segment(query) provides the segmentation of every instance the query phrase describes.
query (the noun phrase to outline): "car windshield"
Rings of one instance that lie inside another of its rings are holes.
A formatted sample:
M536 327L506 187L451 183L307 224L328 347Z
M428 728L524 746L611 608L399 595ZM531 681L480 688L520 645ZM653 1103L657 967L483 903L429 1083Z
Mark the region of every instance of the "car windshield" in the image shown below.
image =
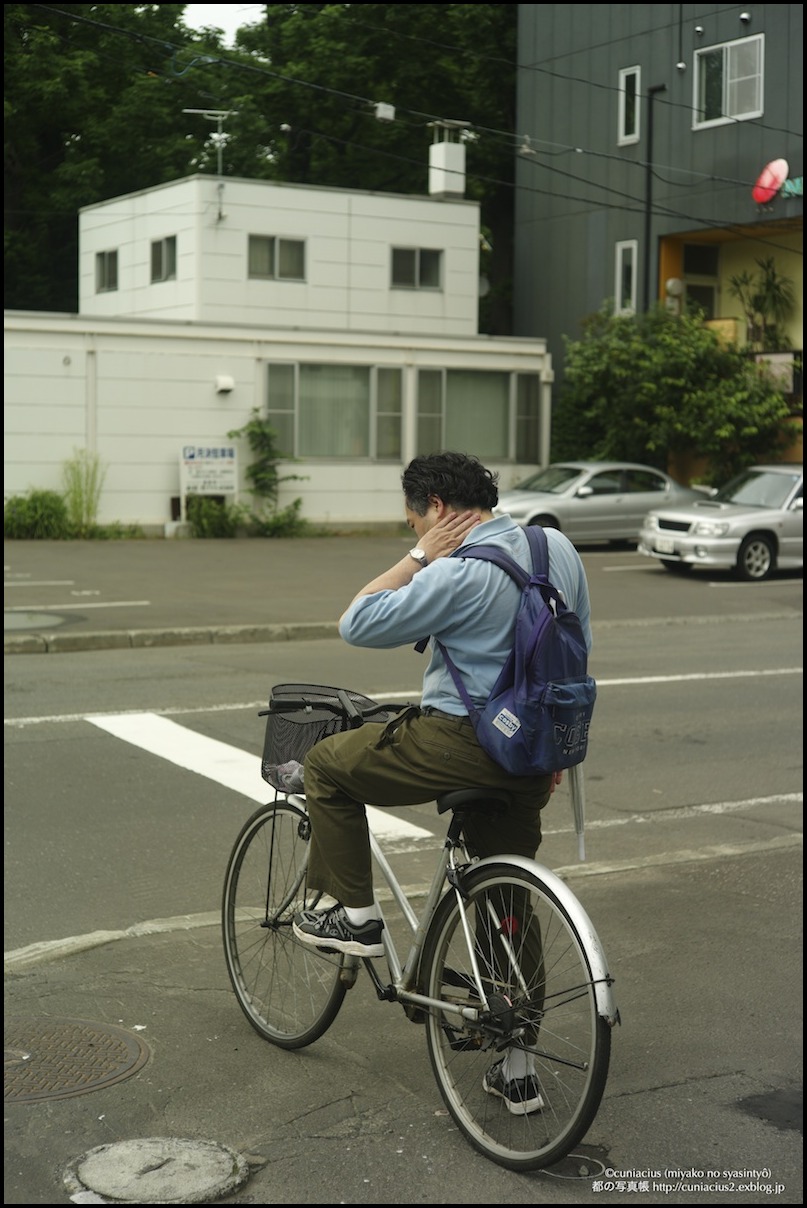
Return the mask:
M798 480L798 473L775 473L750 469L741 473L723 487L711 498L715 501L764 508L781 508Z
M526 491L537 491L551 493L559 493L572 481L580 476L582 472L579 468L565 465L551 465L540 470L529 478L517 484L514 489Z

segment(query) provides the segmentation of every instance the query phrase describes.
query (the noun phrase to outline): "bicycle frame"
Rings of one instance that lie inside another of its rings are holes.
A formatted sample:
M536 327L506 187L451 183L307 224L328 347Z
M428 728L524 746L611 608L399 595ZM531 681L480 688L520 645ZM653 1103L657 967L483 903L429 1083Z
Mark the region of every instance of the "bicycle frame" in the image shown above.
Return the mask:
M413 935L412 942L403 965L388 926L384 927L382 935L391 985L385 988L371 959L363 961L374 984L379 998L446 1014L455 1014L472 1023L479 1022L481 1012L477 1008L457 1006L419 994L414 988L427 931L446 882L452 885L462 918L479 998L488 1011L490 1005L473 953L474 947L465 913L460 879L462 863L453 858L456 851L466 854L462 843L446 839L421 912L418 916L372 831L369 835L372 856L396 904ZM545 866L523 857L508 855L487 857L473 862L474 869L506 863L536 876L552 894L577 928L584 941L598 1013L611 1028L619 1022L619 1014L614 1001L603 947L591 921L580 903L565 883ZM346 957L342 980L352 985L355 980L362 957ZM304 808L305 797L289 797L290 800ZM517 976L521 977L515 957L510 953ZM384 914L376 893L376 904L383 920Z

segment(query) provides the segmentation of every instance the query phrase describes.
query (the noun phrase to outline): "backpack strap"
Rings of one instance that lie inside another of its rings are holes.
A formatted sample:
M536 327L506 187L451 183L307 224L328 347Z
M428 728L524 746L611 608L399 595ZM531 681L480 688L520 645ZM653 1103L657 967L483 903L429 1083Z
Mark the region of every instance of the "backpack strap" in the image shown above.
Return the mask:
M496 565L510 576L522 593L530 581L531 576L523 567L500 548L492 545L473 545L466 548L461 547L450 555L463 558L471 558L489 561ZM459 672L443 643L435 639L459 694L472 720L476 724L480 711L470 697L463 683ZM541 566L548 570L547 541L542 529L533 532L529 527L526 531L531 549L533 561L533 573L539 576ZM415 644L415 650L422 654L428 643L428 636Z
M530 576L519 563L498 547L490 545L474 545L467 548L460 547L452 553L449 557L459 557L464 559L469 557L493 562L508 574L516 583L519 589L523 591L529 581ZM414 649L419 653L424 653L430 637L426 636L415 644ZM535 549L533 547L533 557L535 568L537 569ZM445 656L445 649L440 645Z
M528 525L524 530L531 548L533 561L534 573L539 577L549 580L549 566L548 543L544 529L540 526Z

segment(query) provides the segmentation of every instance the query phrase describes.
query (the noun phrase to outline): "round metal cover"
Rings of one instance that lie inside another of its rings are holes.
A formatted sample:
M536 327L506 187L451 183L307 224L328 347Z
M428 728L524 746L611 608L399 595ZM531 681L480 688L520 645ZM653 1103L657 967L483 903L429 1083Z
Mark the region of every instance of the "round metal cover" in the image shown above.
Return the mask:
M183 1204L212 1203L240 1187L249 1177L249 1165L242 1156L228 1147L214 1142L163 1137L156 1137L106 1144L90 1151L71 1163L64 1176L64 1183L72 1198L91 1193L100 1198L94 1202L153 1204Z
M136 1073L148 1061L149 1051L136 1034L112 1025L64 1018L17 1019L11 1018L4 1023L4 1101L10 1103L69 1098L107 1087Z

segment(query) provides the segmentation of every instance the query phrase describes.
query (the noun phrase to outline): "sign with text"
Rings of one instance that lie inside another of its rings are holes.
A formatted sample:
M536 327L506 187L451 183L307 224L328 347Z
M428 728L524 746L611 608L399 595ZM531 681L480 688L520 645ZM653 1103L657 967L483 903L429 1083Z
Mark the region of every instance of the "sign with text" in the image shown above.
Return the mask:
M236 495L238 490L238 470L237 449L233 444L187 443L182 446L180 462L180 493L183 518L185 510L185 497L189 494L212 495Z

